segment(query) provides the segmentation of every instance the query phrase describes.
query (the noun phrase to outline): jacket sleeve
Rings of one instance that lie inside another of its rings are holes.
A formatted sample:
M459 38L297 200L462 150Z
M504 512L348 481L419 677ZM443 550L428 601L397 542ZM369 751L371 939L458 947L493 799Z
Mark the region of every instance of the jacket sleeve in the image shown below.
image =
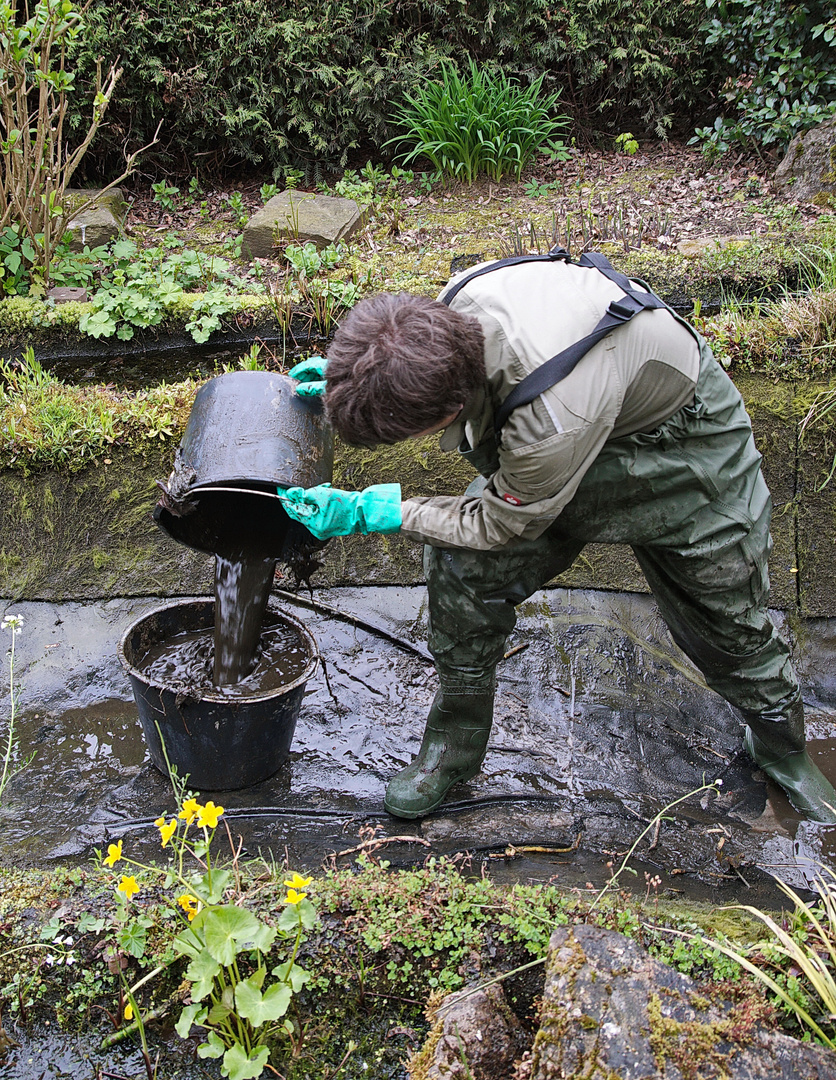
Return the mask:
M571 429L553 433L533 444L517 445L507 424L499 456L500 468L490 479L481 496L414 498L402 503L402 532L411 538L434 546L464 548L474 550L492 550L512 545L515 541L536 539L552 524L574 495L584 475L596 458L612 429L612 420L602 417L592 422L581 421ZM516 411L522 414L529 406Z

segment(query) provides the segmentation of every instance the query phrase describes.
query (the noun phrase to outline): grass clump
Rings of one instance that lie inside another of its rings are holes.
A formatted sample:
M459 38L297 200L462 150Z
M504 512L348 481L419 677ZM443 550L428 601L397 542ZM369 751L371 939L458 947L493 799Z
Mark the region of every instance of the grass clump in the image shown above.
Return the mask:
M404 94L404 103L394 113L392 120L404 133L389 141L407 149L402 152L404 164L426 157L439 173L472 184L481 172L497 182L508 173L519 179L522 171L544 143L555 139L565 131L568 121L565 117L551 117L560 95L541 96L544 74L524 88L503 72L480 67L471 59L466 73L462 76L451 63L442 63L440 80L419 87L411 94Z
M69 386L45 371L30 347L19 361L0 362L0 465L30 468L60 467L75 471L105 454L115 444L129 443L140 447L148 440L172 438L183 430L198 384L193 379L174 385L162 384L133 394L102 387Z

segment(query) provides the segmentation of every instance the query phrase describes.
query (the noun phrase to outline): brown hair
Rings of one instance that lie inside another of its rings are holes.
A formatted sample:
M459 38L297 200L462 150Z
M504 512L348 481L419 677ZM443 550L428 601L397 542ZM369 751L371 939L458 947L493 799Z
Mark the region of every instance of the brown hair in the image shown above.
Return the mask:
M345 442L363 445L393 444L435 426L456 411L485 380L484 337L478 321L429 298L401 293L373 295L356 305L341 324L328 351L326 409L330 421Z

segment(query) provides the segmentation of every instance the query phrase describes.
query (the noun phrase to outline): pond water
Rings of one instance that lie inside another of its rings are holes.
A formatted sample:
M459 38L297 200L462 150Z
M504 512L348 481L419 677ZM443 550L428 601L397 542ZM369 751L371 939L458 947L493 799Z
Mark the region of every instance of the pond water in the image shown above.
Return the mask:
M663 888L714 901L776 902L771 874L804 887L820 862L833 860L835 829L802 821L743 753L739 721L673 646L651 600L647 596L559 589L539 593L524 606L511 646L525 645L501 665L494 732L482 772L423 822L392 819L381 807L386 782L417 751L436 681L427 659L377 634L332 617L289 607L310 626L327 664L308 684L289 762L275 776L253 788L217 795L248 853L286 853L293 868L315 869L325 861L346 864L363 828L377 829L392 866L418 864L430 853L467 853L468 865L502 880L553 880L570 886L599 887L661 808L710 780L722 779L721 790L679 804L638 846L634 860L643 891L643 868L662 877ZM116 644L127 626L161 602L146 599L77 604L24 603L10 607L26 620L16 644L21 693L18 732L23 753L36 756L11 784L0 817L0 861L20 865L83 860L121 836L138 857L159 854L154 818L173 808L169 783L148 762L129 685L116 659ZM836 622L818 619L807 624L798 650L812 751L831 780L836 780ZM419 588L359 588L319 591L316 597L421 649L426 638L425 590Z

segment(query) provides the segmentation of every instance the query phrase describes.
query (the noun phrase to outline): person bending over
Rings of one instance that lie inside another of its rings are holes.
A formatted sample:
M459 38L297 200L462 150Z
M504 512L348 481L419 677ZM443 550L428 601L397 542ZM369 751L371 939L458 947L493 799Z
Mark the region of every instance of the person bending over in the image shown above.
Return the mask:
M588 542L630 544L674 640L704 675L707 684L735 707L745 724L745 745L753 760L785 790L796 809L816 821L836 822L836 792L806 752L803 707L789 649L767 612L771 500L742 398L697 331L665 306L644 284L621 277L599 256L572 262L563 252L480 265L451 280L437 301L404 293L376 295L360 302L341 323L327 355L293 368L299 394L323 393L327 417L345 442L372 447L442 431L441 450L460 452L481 474L462 496L401 499L400 485L378 485L357 493L322 487L281 491L287 512L321 538L360 532L399 532L422 544L429 597L429 642L440 680L418 755L387 787L384 806L395 817L418 818L437 808L453 785L479 772L491 730L497 666L516 621L515 606L570 566Z

